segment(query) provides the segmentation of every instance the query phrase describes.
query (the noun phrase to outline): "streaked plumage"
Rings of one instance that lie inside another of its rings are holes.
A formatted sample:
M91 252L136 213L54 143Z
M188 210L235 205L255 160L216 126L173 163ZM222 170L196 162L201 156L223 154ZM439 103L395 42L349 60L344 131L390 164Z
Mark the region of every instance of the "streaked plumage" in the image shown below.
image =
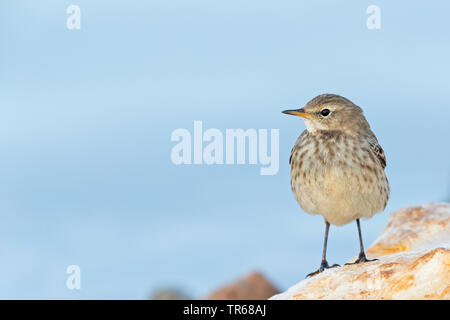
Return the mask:
M386 161L383 150L378 144L375 137L372 143L366 138L353 136L340 131L319 131L313 134L305 130L298 139L291 153L291 187L297 201L304 211L311 214L321 214L325 220L334 225L344 225L358 218L370 218L376 213L384 210L389 198L389 184L384 171Z

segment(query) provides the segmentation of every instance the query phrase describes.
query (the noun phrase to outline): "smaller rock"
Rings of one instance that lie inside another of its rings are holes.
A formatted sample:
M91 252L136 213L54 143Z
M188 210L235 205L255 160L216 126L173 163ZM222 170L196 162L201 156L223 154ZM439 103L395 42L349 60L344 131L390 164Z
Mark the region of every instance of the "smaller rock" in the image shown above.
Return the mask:
M187 295L183 292L177 289L173 288L162 288L158 290L157 290L152 294L151 299L154 300L188 300L193 299Z
M263 300L267 299L275 294L279 293L279 290L259 272L253 272L245 277L237 280L234 282L226 286L220 288L204 299L213 300Z

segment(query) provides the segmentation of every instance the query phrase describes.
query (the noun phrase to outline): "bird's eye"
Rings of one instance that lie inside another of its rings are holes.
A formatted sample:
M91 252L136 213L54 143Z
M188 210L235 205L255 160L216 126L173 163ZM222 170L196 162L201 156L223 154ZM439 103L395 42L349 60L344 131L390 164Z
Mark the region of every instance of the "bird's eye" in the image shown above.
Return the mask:
M328 116L330 114L330 110L328 109L324 109L319 113L323 116Z

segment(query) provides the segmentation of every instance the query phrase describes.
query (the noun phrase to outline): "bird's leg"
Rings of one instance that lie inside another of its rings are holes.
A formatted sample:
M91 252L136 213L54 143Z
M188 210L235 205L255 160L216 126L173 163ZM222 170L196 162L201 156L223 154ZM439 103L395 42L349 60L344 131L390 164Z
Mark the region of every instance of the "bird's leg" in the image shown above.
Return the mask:
M359 264L359 263L375 261L379 259L367 259L367 257L366 257L363 245L362 236L361 232L360 223L359 219L356 220L357 224L359 237L360 243L360 252L358 257L356 261L352 263L346 263L345 265Z
M324 270L330 268L337 267L340 265L336 264L329 266L327 261L326 258L326 253L328 234L330 225L327 221L326 224L326 226L324 242L323 252L321 264L319 269L314 272L310 273L305 277L308 277L313 276L324 271Z

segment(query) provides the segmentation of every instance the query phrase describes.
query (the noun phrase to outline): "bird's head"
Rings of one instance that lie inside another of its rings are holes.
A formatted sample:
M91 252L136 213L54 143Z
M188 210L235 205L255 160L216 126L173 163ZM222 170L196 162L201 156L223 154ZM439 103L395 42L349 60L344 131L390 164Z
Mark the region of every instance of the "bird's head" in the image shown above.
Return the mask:
M359 132L367 130L369 126L363 114L362 109L349 100L341 96L333 94L321 94L310 101L302 108L282 111L283 113L291 115L299 116L303 118L308 132L314 133L319 130L324 130L343 131L350 134L355 134Z

